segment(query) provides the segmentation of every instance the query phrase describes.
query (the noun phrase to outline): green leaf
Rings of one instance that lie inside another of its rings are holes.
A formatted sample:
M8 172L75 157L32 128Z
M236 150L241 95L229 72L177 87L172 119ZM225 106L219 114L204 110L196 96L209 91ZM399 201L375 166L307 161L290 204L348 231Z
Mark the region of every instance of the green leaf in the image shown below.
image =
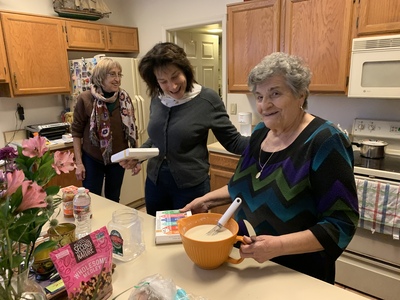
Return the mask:
M34 255L44 250L54 248L57 244L57 242L55 241L45 241L36 246L34 250L33 255Z
M60 190L60 186L50 186L45 189L47 195L54 195L58 194L59 190Z

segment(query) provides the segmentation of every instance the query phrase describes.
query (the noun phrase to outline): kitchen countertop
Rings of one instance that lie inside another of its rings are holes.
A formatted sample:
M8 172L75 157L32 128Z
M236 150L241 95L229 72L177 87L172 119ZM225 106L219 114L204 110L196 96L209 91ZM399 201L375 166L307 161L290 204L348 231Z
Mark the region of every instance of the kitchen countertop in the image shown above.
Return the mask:
M209 300L228 299L305 299L309 300L325 298L335 300L340 299L353 300L366 298L340 288L271 262L267 262L260 264L252 259L246 259L240 264L235 265L226 263L215 270L205 270L198 268L187 256L181 244L154 245L155 218L139 211L139 215L143 218L143 226L146 249L139 257L129 262L122 262L114 259L116 266L113 276L113 293L110 299L122 293L118 300L128 299L131 292L131 288L144 278L157 273L166 278L172 279L176 285L182 288L188 293L198 296L202 296ZM96 230L107 224L111 220L113 211L127 207L91 193L93 214L92 225L92 230ZM71 222L71 220L58 216L59 222Z
M217 142L207 145L208 149L210 152L214 152L224 154L240 157L238 156L241 156L230 152L223 147L219 142Z
M60 139L48 141L47 145L46 145L50 151L58 150L68 148L73 147L73 143L72 138L67 140ZM9 144L12 146L22 146L22 140L16 140L12 142Z

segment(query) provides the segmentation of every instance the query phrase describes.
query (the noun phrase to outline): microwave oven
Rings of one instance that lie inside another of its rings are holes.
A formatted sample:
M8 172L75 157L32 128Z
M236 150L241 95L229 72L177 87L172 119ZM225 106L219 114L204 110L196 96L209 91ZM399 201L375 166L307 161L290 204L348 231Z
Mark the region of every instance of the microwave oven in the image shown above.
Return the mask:
M353 39L352 47L350 71L349 82L348 97L373 98L395 98L400 99L400 35L389 35L385 36L380 36L360 38Z

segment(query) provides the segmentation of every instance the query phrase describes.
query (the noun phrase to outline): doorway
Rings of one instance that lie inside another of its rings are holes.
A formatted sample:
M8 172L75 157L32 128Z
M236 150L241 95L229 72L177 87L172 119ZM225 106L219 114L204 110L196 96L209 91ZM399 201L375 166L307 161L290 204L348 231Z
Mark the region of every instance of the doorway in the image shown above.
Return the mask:
M175 43L184 49L190 62L192 63L195 71L195 77L199 84L214 90L223 98L222 85L222 61L223 35L222 22L216 22L216 23L196 25L180 28L170 29L166 31L166 41Z

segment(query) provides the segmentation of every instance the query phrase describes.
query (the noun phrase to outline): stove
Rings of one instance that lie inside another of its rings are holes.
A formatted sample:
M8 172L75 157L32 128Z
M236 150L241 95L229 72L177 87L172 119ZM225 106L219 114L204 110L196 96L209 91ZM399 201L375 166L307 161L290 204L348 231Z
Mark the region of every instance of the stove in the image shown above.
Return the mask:
M385 148L385 157L378 159L366 158L360 155L359 146L353 146L355 167L354 167L360 210L360 221L355 235L345 251L338 259L336 265L336 281L341 284L382 299L397 299L400 292L400 186L400 121L361 119L355 119L352 127L351 138L355 142L366 139L381 140L389 143Z
M381 140L389 143L388 144L385 149L385 158L366 158L360 155L360 152L358 146L353 146L354 154L355 166L354 170L355 174L364 175L373 178L375 177L387 180L391 180L400 181L400 121L373 120L369 119L355 119L353 126L351 135L353 142L366 139Z

